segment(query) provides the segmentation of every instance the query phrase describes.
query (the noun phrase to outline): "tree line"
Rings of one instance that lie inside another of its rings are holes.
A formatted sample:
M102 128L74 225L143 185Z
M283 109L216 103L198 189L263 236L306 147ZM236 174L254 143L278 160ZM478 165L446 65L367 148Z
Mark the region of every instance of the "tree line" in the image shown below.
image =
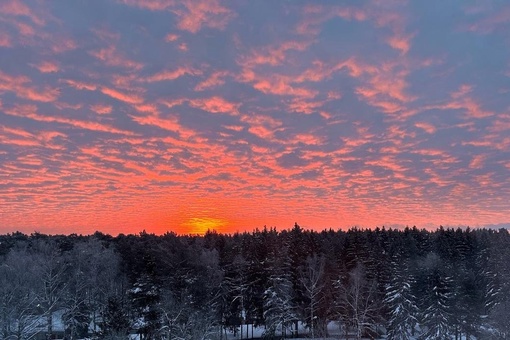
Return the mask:
M388 339L509 339L510 332L510 236L507 230L439 228L435 231L420 230L415 227L401 230L380 228L374 229L327 230L320 232L303 230L297 223L292 229L280 231L272 228L228 235L211 231L202 236L179 236L170 232L160 236L143 232L137 235L119 235L114 237L97 232L91 236L27 234L17 232L0 236L0 330L2 339L23 339L52 338L59 332L68 339L91 337L106 339L127 339L128 334L137 334L143 339L222 339L226 331L239 332L243 323L266 327L264 334L268 339L277 336L297 337L297 324L306 325L308 338L327 337L329 323L335 322L347 338L380 337L384 335Z

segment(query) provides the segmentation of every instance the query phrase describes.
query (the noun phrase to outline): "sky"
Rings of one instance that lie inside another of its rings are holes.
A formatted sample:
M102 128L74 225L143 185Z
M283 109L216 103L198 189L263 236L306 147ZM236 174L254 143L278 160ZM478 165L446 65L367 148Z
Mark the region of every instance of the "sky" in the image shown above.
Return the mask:
M356 1L84 0L1 0L0 5L0 232L91 233L97 230L110 234L148 232L204 233L207 229L228 233L266 227L289 228L295 223L314 230L411 226L424 227L510 227L510 2L501 0L458 1Z

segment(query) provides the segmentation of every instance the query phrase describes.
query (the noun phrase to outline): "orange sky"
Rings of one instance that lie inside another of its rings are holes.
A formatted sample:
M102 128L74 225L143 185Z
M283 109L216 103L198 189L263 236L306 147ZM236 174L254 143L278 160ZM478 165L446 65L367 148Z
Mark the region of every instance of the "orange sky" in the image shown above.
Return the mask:
M409 1L383 2L375 0L350 4L306 2L259 2L135 0L41 2L34 0L7 0L0 3L0 232L91 233L97 230L110 234L148 232L202 233L209 228L228 233L266 227L291 228L296 221L303 227L316 229L362 227L442 226L510 227L510 47L507 34L510 29L510 4L495 1L488 7L459 1L456 6Z

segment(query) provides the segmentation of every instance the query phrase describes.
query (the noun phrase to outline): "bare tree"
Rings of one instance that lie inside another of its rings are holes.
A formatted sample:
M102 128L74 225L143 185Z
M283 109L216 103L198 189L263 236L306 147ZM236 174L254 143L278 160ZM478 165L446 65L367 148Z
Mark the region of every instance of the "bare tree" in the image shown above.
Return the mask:
M55 313L61 306L65 295L67 284L65 276L68 264L62 256L55 242L50 240L39 239L35 241L33 245L33 252L31 255L35 260L37 268L37 275L39 279L38 292L38 307L42 310L47 322L47 337L52 339L54 322L53 318Z
M38 327L39 316L35 313L35 308L37 304L38 298L34 291L34 287L37 279L34 272L34 259L27 252L25 248L18 248L10 251L5 261L0 267L0 319L2 331L2 338L30 339L36 336L38 332L37 325Z
M364 266L359 263L349 274L346 280L339 279L335 283L338 293L338 311L346 326L346 338L348 338L348 330L351 326L355 333L356 339L360 339L368 329L374 331L377 324L377 316L381 306L381 302L377 292L376 282L367 280Z
M98 239L90 239L85 242L76 243L73 248L69 256L72 264L66 301L66 306L69 315L73 316L73 320L86 319L90 318L87 326L90 322L92 333L96 334L99 330L98 325L99 316L101 312L107 305L110 298L122 296L127 285L125 277L120 274L119 267L120 257L113 249L104 247ZM87 317L82 313L87 310Z
M307 322L310 328L310 334L312 339L315 339L317 321L318 317L317 313L321 305L323 298L321 294L324 286L323 278L325 262L323 257L316 255L314 255L307 258L305 264L302 268L300 275L300 281L304 290L304 295L307 301L307 305L305 308L305 312L307 316Z

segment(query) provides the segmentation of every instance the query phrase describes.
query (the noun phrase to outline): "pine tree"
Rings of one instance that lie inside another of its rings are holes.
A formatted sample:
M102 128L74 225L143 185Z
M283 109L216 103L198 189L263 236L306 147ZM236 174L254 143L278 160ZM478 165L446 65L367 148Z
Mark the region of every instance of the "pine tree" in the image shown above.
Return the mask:
M287 328L289 327L290 323L296 320L295 307L292 301L292 283L286 275L276 276L277 275L270 277L271 285L264 293L264 317L267 328L270 334L274 335L279 328L284 336L285 336Z
M126 339L129 329L129 320L128 316L126 312L126 308L123 304L122 299L117 297L110 297L104 309L101 314L102 318L102 322L100 324L102 337L106 339Z
M414 328L417 323L418 308L416 304L416 299L412 292L411 287L414 282L413 278L409 271L409 265L406 259L399 256L392 261L392 278L386 289L386 296L384 301L389 310L390 316L388 322L388 334L387 339L392 340L411 340L414 333Z
M426 330L419 338L423 340L438 340L449 339L449 335L451 331L451 302L453 298L452 278L443 271L439 262L439 258L433 256L429 275L428 290L426 295L425 308L422 322Z
M264 292L263 297L263 315L268 333L273 336L279 328L284 337L289 326L298 319L296 313L296 307L294 301L294 294L293 285L290 272L290 262L288 248L287 244L280 245L280 248L276 242L271 245L271 250L268 255L268 265L269 279L268 286Z
M160 298L160 289L149 275L143 274L134 284L132 288L128 292L130 296L132 305L133 305L135 314L135 321L133 326L138 332L143 339L152 339L157 331L160 327L160 320L159 316L160 312L158 305Z

